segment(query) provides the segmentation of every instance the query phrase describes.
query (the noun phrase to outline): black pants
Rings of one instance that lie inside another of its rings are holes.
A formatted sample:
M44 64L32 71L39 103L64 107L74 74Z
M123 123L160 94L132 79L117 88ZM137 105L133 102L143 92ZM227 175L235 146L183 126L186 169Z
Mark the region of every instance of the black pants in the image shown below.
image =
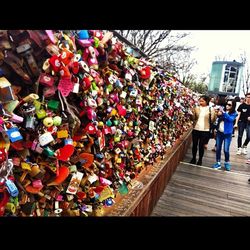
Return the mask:
M207 144L207 143L209 139L209 131L203 131L193 130L192 133L192 140L193 144L192 147L192 151L193 159L197 159L196 158L198 147L199 145L199 159L201 162L204 154L204 145Z
M246 138L243 144L244 147L245 145L245 148L248 144L250 140L248 130L248 124L244 122L240 121L238 123L238 138L237 142L238 144L238 148L241 148L242 146L242 139L244 131L245 129L246 131Z

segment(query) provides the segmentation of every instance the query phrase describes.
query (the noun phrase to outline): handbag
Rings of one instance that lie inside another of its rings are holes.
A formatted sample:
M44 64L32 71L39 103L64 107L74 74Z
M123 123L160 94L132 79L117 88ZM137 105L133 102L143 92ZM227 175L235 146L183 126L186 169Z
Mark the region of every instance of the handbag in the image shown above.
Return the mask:
M209 137L210 139L214 139L216 136L216 130L214 125L211 120L211 107L209 107Z

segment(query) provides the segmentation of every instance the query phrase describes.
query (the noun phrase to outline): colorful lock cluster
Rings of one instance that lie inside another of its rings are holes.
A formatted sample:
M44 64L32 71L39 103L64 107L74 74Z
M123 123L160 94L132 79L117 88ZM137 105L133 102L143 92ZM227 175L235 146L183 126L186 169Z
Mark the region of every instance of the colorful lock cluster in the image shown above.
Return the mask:
M136 179L145 166L149 166L165 155L167 149L171 147L191 125L190 117L192 104L194 104L193 93L167 72L158 68L154 62L141 58L136 58L127 53L127 47L111 33L97 30L63 31L55 30L23 31L0 31L0 112L0 216L103 216L106 207L112 206L117 195L127 195L131 182Z

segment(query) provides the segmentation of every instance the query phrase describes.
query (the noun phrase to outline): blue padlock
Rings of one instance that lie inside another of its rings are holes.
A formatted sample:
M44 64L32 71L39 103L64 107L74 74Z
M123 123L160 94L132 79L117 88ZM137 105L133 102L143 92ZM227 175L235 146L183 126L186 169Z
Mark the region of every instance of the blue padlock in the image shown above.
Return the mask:
M71 144L69 145L73 145L73 140L70 138L68 138L64 140L64 145Z
M19 131L20 130L16 127L12 127L6 131L7 134L11 142L13 143L20 140L23 140L23 138Z
M5 183L6 186L8 191L12 197L14 197L18 196L19 193L17 188L13 181L12 181L8 179L7 179Z
M87 30L80 30L79 32L78 30L78 35L79 39L88 39L89 38L89 34Z

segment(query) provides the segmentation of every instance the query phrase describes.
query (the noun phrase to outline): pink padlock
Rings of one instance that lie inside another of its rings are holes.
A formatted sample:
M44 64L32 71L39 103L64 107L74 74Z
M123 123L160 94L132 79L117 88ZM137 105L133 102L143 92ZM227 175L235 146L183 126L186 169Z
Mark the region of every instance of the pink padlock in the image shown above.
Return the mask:
M130 130L128 130L127 133L128 136L131 137L135 134Z
M39 83L48 87L50 87L54 85L54 83L55 79L50 75L45 73L41 73L39 77Z
M92 120L96 120L96 114L92 108L88 107L86 108L86 112L88 119Z
M90 67L93 66L97 66L96 69L98 69L98 62L96 57L90 57L88 60L88 64Z
M46 33L48 37L53 44L56 44L56 39L55 38L52 30L45 30Z
M39 178L38 180L36 180L32 182L32 186L36 188L42 188L43 186L42 182Z
M24 119L24 118L13 113L12 112L12 117L9 119L13 122L18 123L22 123Z

